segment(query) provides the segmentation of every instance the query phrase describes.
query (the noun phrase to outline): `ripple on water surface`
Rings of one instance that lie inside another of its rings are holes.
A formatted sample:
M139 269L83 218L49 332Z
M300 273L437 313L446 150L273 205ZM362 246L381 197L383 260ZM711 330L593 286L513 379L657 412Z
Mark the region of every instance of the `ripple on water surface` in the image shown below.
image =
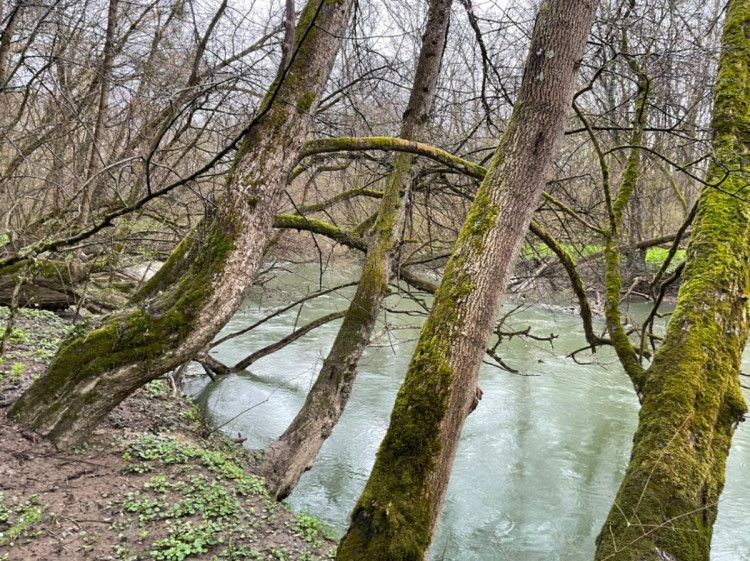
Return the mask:
M433 559L553 561L580 561L592 558L595 538L609 510L628 460L639 407L630 383L610 352L603 348L593 357L598 364L580 365L565 357L567 353L585 345L576 316L532 307L512 319L512 329L531 325L533 334L559 334L552 349L547 343L522 341L516 338L499 348L505 361L529 376L517 376L485 365L479 376L485 398L468 419L459 448L433 552ZM343 533L349 514L363 487L388 423L392 406L414 346L406 343L392 348L369 349L363 358L350 403L312 470L305 475L290 500L293 506L320 516ZM304 402L305 395L338 330L338 323L332 323L251 367L252 372L223 378L201 394L219 424L251 407L225 428L232 434L243 433L252 447L266 446L285 429ZM726 489L715 529L712 561L750 561L750 477L746 477L750 459L749 421L737 431L728 465ZM293 314L216 349L218 359L230 364L291 331L296 321L301 324L343 306L347 300L334 296L304 310L300 319ZM226 331L244 327L263 316L256 307L247 306ZM413 332L394 332L394 339L413 337Z

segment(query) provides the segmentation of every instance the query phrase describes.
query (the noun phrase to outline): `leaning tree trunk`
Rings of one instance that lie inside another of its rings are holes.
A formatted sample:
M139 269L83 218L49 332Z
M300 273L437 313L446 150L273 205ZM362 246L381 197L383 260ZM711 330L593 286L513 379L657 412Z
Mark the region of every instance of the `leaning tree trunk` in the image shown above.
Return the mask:
M477 404L477 375L511 271L555 156L561 138L580 59L597 5L595 0L547 0L540 7L518 99L511 118L463 226L420 337L392 413L390 426L378 453L371 476L353 512L350 526L338 549L338 560L377 560L384 559L417 560L426 558L445 495L455 452L465 418Z
M139 386L179 366L208 344L240 305L245 288L249 285L259 264L263 248L272 228L274 213L309 127L312 114L327 80L347 24L352 1L310 0L301 13L291 66L281 69L239 149L220 205L202 248L185 274L173 287L122 312L107 317L91 329L76 332L64 342L45 376L33 384L7 412L11 418L48 436L60 446L70 447L78 443L121 401Z
M630 462L621 486L598 540L596 560L639 561L707 561L710 556L710 544L732 436L738 422L744 419L746 408L739 381L739 368L748 333L748 297L750 293L750 205L729 194L742 189L750 178L742 170L750 144L750 0L731 0L723 33L723 50L719 64L713 120L714 148L718 163L709 169L709 181L720 184L720 190L708 187L701 194L676 309L671 318L665 338L645 376L641 411Z
M137 304L163 291L169 290L189 269L199 254L207 239L215 214L214 208L209 208L196 226L191 229L175 248L168 259L151 278L145 281L130 297L130 304Z
M280 499L288 495L294 488L305 471L311 467L321 447L334 428L345 408L355 379L357 363L368 345L394 270L411 182L415 155L403 152L397 154L373 228L359 284L334 343L301 410L281 437L265 450L265 459L262 469L271 493ZM431 0L430 7L413 86L399 137L414 141L422 132L432 106L442 59L450 17L451 0Z

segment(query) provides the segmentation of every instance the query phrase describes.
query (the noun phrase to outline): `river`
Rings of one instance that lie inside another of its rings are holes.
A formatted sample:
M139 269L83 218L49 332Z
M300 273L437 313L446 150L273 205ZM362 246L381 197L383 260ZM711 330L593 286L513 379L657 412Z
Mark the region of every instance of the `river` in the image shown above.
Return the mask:
M593 558L594 540L608 512L626 466L637 421L638 404L632 386L609 349L579 356L591 364L577 364L565 355L585 344L578 315L531 305L509 319L507 329L530 328L537 335L557 334L553 344L516 338L500 346L501 357L525 375L514 375L485 364L479 374L484 397L465 425L433 550L433 559L540 561L584 560ZM358 377L346 411L315 463L288 500L292 507L319 516L340 534L345 531L349 514L366 481L379 444L387 429L390 411L412 353L416 330L404 327L421 322L417 317L389 312L387 321L400 328L380 337L361 359ZM263 448L280 435L300 408L341 322L325 325L277 353L255 363L248 372L227 376L209 384L206 377L190 378L185 387L205 408L212 423L234 437L241 432L250 448ZM750 422L735 432L712 548L712 561L750 561ZM352 288L306 303L299 318L294 310L216 348L215 356L229 365L288 334L296 321L300 324L345 307ZM318 289L318 280L306 270L282 274L266 291L254 290L221 335L238 330L263 317L264 310ZM388 298L388 306L400 311L416 309L414 303L396 294ZM326 276L324 286L336 286L343 278ZM644 305L633 305L632 315L642 315ZM743 370L750 373L750 354L746 353Z

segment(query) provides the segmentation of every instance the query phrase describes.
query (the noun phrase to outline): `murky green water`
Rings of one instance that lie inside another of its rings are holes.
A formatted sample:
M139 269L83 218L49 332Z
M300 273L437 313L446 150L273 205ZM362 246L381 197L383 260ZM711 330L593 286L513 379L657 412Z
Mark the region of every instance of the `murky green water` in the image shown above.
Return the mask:
M604 350L595 355L596 364L578 365L564 355L584 344L578 316L533 306L514 316L508 327L519 328L531 325L533 334L559 334L552 350L548 344L515 339L501 347L505 361L530 376L513 375L484 365L479 378L485 397L466 422L433 552L433 559L546 561L592 559L594 540L610 507L628 458L639 407L631 385L611 353ZM289 500L294 507L315 514L343 533L349 514L364 485L379 444L387 428L390 411L413 349L414 330L396 330L376 341L383 346L369 349L361 361L358 378L346 412L324 447L313 469L307 473ZM339 322L322 327L287 348L252 365L252 371L226 377L206 387L203 379L191 381L188 387L206 406L214 423L230 434L242 433L250 447L264 447L282 433L301 406L337 330ZM750 427L746 423L735 435L713 546L713 561L750 561ZM309 302L299 318L290 313L216 349L216 357L230 364L290 333L296 320L301 323L342 308L350 291ZM264 316L258 305L275 305L272 299L260 303L253 294L223 332L232 332ZM297 295L316 290L318 282L290 273L275 286ZM418 319L389 313L386 320L400 326ZM389 299L390 306L412 310L414 305L395 296ZM750 373L750 354L743 369Z

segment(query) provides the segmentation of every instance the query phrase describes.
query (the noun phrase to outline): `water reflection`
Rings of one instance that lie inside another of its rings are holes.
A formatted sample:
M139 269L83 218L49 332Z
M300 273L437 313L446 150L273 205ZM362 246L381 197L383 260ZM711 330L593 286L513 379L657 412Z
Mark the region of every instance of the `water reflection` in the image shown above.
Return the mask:
M515 339L500 348L507 362L530 376L512 375L484 365L479 378L485 397L466 422L433 551L433 559L550 561L591 559L595 538L610 507L626 465L637 420L638 404L629 381L607 349L598 351L595 365L581 366L564 357L567 352L585 345L577 316L531 307L513 318L513 327L531 326L535 334L559 333L552 350L548 344ZM335 431L323 447L314 468L304 476L289 502L296 508L316 514L343 533L348 516L365 483L378 446L386 430L392 405L413 349L412 342L391 347L370 348L363 357L350 403ZM212 421L233 436L241 432L250 447L264 447L282 433L301 406L341 322L326 325L279 352L252 365L252 371L225 377L207 387L202 379L189 382L189 388L205 405ZM713 561L750 561L750 477L746 477L750 456L748 430L742 425L734 440L728 466L727 482L715 531L712 554ZM351 290L309 303L297 319L293 313L271 321L250 334L217 348L216 357L229 364L289 333L294 326L344 307ZM263 316L252 296L225 329L224 334L247 325ZM398 331L391 334L393 341L414 337L414 332ZM291 280L298 294L317 287L303 287L298 276ZM414 305L404 299L398 305L404 309ZM405 318L390 316L391 321L403 322Z

